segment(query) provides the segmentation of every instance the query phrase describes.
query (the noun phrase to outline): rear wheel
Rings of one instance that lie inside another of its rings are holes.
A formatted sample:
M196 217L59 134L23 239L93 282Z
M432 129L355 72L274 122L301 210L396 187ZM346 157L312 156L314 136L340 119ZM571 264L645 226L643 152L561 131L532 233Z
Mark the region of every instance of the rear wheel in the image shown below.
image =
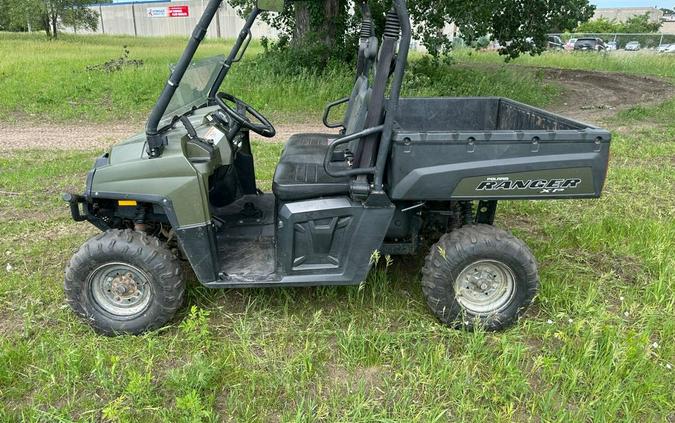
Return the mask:
M67 301L76 313L87 320L97 331L109 335L127 333L136 334L161 327L171 319L183 302L185 286L179 261L168 249L165 244L156 238L142 233L129 230L110 230L88 240L72 258L66 268L65 283L65 290Z
M453 327L471 329L478 325L488 330L500 330L512 325L531 303L537 291L539 283L535 258L525 244L507 232L489 225L473 225L461 228L443 236L432 248L427 258L423 271L422 286L429 306L442 322Z

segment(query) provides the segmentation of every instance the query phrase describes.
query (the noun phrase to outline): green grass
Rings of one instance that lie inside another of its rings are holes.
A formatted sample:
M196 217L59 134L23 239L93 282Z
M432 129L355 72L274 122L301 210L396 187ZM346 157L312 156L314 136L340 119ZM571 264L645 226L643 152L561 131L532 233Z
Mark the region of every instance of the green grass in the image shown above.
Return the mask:
M186 306L171 326L143 336L100 337L70 312L62 293L63 268L75 249L97 230L71 221L58 193L81 190L86 172L99 152L28 151L0 152L0 421L365 421L599 421L671 421L675 408L675 299L675 184L672 177L675 153L675 99L654 107L634 107L607 121L614 134L610 168L603 198L595 201L501 202L497 223L526 241L539 261L542 290L531 310L512 330L498 334L460 332L441 326L426 308L418 280L422 257L397 258L389 265L384 258L361 286L295 289L207 290L191 280ZM147 82L161 86L160 72L169 56L179 53L181 41L101 37L69 37L52 44L36 38L0 34L0 120L33 110L54 120L139 118L142 114L122 108L101 109L100 94L112 90L121 95L134 89L134 73L144 74ZM500 92L528 102L551 100L557 94L556 87L535 87L536 76L506 64L477 73L464 65L446 71L418 61L406 84L406 91L433 94L443 90L473 95ZM82 99L82 90L70 83L73 75L87 75L81 67L115 57L123 44L130 44L133 58L143 57L152 69L114 73L115 83L92 75L90 104L65 111L55 99L59 91ZM298 94L301 87L312 86L324 96L339 95L338 85L349 85L346 69L344 82L336 83L309 75L279 76L276 84L291 77L293 84L272 88ZM260 187L268 190L281 145L259 142L253 144ZM290 99L269 98L269 104L284 105L280 117L303 113L312 92ZM239 77L241 97L263 99L268 82ZM42 98L28 77L8 71L26 68L30 46L38 49L32 81L47 92ZM4 92L22 78L26 86L24 103ZM152 95L141 101L140 93L130 101L150 107ZM220 51L221 44L208 43L209 55ZM58 78L47 73L49 66L59 67ZM244 66L270 66L251 61Z
M176 61L187 41L179 38L148 38L64 35L57 41L49 41L43 35L0 33L0 120L7 120L105 121L116 120L139 121L146 118L168 77L168 65ZM348 95L353 85L353 66L348 64L334 64L319 72L280 72L276 64L258 57L261 47L254 41L243 62L234 66L223 87L256 107L277 121L294 121L320 118L326 103ZM430 66L423 63L409 71L405 95L497 95L543 106L556 94L558 88L543 83L534 73L504 68L500 70L464 69L447 65ZM99 65L122 55L124 45L130 50L129 59L144 61L142 67L127 67L112 73L86 70L88 66ZM197 58L229 53L232 42L207 40L200 49Z
M675 101L658 107L627 112L616 121L635 130L622 130L615 138L605 196L597 201L510 202L501 206L497 225L510 229L530 245L540 264L542 291L525 319L504 334L466 333L442 327L425 307L418 281L421 258L395 259L392 265L382 262L362 286L301 289L208 290L191 282L187 306L172 326L146 336L110 338L98 336L68 310L61 289L64 265L74 251L95 229L71 222L57 194L66 189L78 190L96 152L21 151L0 153L0 360L0 420L83 421L414 421L672 421L674 398L675 333L674 304L675 192L672 175ZM261 185L268 188L280 145L257 142L254 146ZM639 126L648 117L651 125Z
M633 54L621 52L613 52L604 54L561 52L547 52L539 56L524 55L511 62L515 64L531 66L570 69L598 70L658 76L658 77L675 78L675 55L644 53ZM504 63L504 59L495 52L487 52L462 49L457 51L452 54L459 62L472 64L485 63Z

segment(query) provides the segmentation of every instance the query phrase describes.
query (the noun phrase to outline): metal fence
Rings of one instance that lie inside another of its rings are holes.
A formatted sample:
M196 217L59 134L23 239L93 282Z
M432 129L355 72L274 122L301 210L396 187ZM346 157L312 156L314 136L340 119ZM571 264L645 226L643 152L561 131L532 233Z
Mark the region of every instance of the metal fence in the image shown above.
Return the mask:
M89 7L99 14L98 27L96 31L89 31L71 27L64 28L65 32L144 36L189 36L203 13L209 0L187 0L183 1L135 3L117 3L99 4ZM223 3L207 33L207 37L230 38L236 38L245 21L229 6ZM255 24L252 32L254 37L275 37L276 31L260 20Z

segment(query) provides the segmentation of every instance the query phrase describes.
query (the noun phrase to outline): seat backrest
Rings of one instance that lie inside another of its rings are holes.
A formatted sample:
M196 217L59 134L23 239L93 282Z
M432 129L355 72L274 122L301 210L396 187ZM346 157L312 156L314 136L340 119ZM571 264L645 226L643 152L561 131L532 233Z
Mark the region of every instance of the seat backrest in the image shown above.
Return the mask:
M364 129L365 121L367 116L368 104L371 90L369 86L368 76L364 75L360 75L357 79L351 95L348 108L345 117L345 133L348 135L358 132Z
M375 64L378 50L378 40L376 36L372 36L360 45L359 58L358 74L348 103L343 122L346 134L348 135L363 130L367 116L370 93L370 85L369 76L371 67Z

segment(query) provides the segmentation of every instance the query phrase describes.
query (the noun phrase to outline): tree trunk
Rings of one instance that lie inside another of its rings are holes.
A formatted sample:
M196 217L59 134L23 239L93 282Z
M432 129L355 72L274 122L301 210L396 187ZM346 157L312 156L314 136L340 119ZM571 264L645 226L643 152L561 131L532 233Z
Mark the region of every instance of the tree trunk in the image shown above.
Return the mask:
M306 43L308 36L311 31L311 20L309 6L307 2L295 2L295 27L293 40L294 44L299 45Z
M48 14L42 14L40 20L40 22L48 37L49 38L51 38L51 30L50 19Z
M52 21L52 36L55 40L57 37L57 30L58 20L58 16L54 13L52 16L51 23Z
M294 44L299 45L303 45L310 41L319 41L329 48L334 48L337 38L343 34L338 34L339 31L344 30L343 15L345 0L321 0L315 4L313 1L298 1L294 3L295 11L295 19Z
M323 34L323 40L326 45L330 47L334 47L338 36L337 32L340 27L344 29L344 25L340 23L341 18L340 13L342 9L342 0L325 0L324 5L324 19L320 34Z

